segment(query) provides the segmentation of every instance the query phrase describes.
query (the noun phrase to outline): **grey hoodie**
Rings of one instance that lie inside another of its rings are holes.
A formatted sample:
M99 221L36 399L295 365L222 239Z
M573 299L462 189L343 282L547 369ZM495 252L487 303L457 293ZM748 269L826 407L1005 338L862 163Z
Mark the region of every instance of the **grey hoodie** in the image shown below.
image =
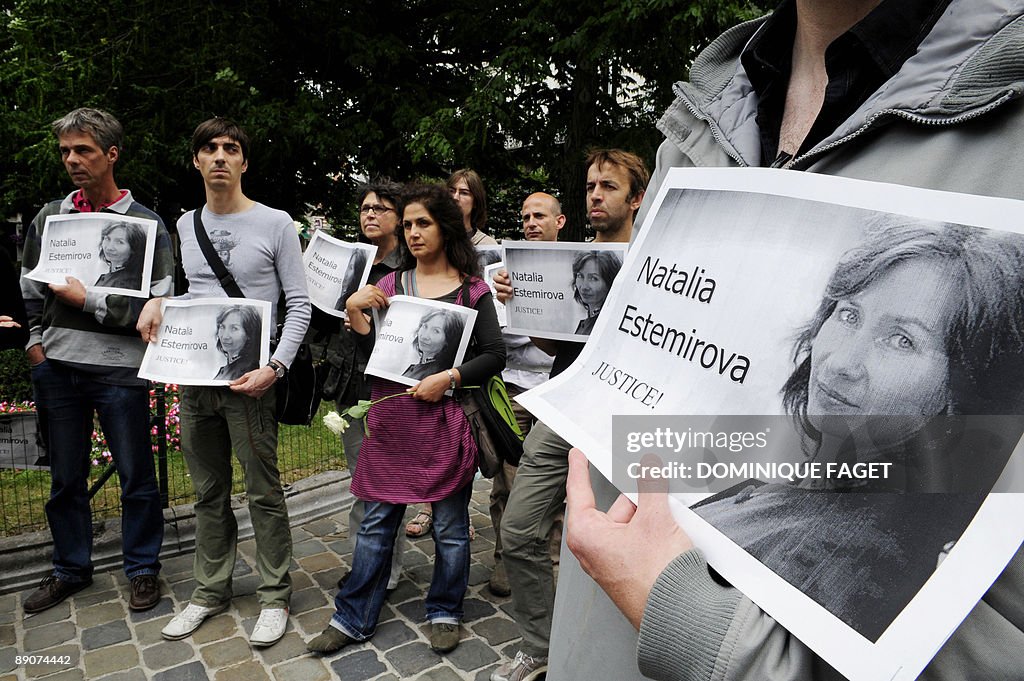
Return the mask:
M1024 0L953 0L913 57L834 132L790 165L794 169L936 189L1024 199L1024 105ZM647 678L671 680L695 679L788 681L843 678L737 590L712 580L700 551L688 551L677 558L661 575L649 598L637 646L639 668ZM658 151L657 166L636 223L638 229L665 173L672 167L761 165L759 133L755 120L756 96L739 61L740 52L764 22L763 18L728 30L699 56L690 71L690 82L675 85L677 97L658 124L666 139ZM611 678L623 680L640 678L625 654L634 630L571 557L563 551L548 679ZM1019 553L921 675L924 680L1024 679L1024 551ZM617 492L606 480L594 480L599 505L609 506Z

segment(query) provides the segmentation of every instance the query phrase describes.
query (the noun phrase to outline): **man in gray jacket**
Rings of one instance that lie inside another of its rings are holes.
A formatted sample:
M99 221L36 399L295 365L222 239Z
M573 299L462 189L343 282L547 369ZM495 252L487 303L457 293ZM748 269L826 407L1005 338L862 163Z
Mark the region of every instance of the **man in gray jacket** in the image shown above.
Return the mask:
M650 199L669 168L700 166L771 166L991 196L1024 198L1018 144L1024 133L1024 73L1018 68L1024 36L1024 2L884 0L785 0L771 17L738 26L722 35L696 59L687 82L676 86L678 97L658 125L667 138L659 150ZM826 679L842 677L737 590L712 579L702 555L668 516L663 494L646 496L635 514L623 512L623 501L606 515L597 510L586 481L586 461L575 457L569 483L568 543L581 561L563 559L548 679L640 677L625 653L635 645L641 673L656 679ZM1022 668L1024 555L1020 552L924 671L921 678L1018 679ZM616 493L607 481L592 471L598 506L607 508ZM581 573L580 564L607 593L602 593Z

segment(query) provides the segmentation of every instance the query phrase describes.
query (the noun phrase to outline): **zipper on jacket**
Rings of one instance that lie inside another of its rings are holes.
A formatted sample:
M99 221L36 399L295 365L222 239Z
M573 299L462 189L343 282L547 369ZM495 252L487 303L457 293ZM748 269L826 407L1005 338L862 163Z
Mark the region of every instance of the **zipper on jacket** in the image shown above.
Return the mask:
M688 96L683 90L681 86L678 84L673 86L673 90L684 104L692 116L708 125L713 138L721 149L741 167L750 167L746 162L730 149L731 145L727 146L720 129L712 118L701 111L693 104Z
M898 109L891 108L879 110L869 117L862 126L849 134L822 147L812 149L802 155L791 160L782 167L786 169L797 169L796 165L832 150L858 137L870 129L881 118L885 116L894 116L915 124L935 127L956 125L979 117L988 113L1007 102L1020 96L1021 92L1014 88L1009 88L997 99L985 106L954 116L940 119L930 118Z
M979 117L1020 96L1022 91L1011 87L1004 92L999 98L985 106L965 113L939 120L918 115L899 109L883 109L874 113L862 126L844 137L834 141L825 146L812 149L804 154L788 161L782 168L792 169L808 160L832 150L858 137L873 127L878 120L885 116L895 116L913 123L929 126L944 126L955 125ZM679 84L675 84L673 90L693 117L707 124L714 140L722 150L741 167L750 167L725 142L725 138L717 124L711 117L699 110Z

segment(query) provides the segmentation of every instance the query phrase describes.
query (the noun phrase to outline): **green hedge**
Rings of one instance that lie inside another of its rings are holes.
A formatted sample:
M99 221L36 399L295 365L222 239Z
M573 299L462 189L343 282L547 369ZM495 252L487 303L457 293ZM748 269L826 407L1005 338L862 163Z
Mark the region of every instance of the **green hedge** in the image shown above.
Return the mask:
M0 351L0 402L21 401L27 401L32 399L32 391L29 366L24 350L18 349Z

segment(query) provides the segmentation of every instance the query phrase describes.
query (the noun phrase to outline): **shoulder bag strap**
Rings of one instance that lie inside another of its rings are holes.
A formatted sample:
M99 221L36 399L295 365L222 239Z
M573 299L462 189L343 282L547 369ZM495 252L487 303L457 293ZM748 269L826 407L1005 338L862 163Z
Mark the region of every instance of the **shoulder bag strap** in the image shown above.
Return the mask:
M198 243L207 261L224 290L230 297L241 298L245 297L233 276L228 270L214 248L203 224L201 217L202 206L194 211L194 229Z
M459 301L463 306L472 307L471 302L471 294L470 290L471 286L471 277L464 277L459 297Z

